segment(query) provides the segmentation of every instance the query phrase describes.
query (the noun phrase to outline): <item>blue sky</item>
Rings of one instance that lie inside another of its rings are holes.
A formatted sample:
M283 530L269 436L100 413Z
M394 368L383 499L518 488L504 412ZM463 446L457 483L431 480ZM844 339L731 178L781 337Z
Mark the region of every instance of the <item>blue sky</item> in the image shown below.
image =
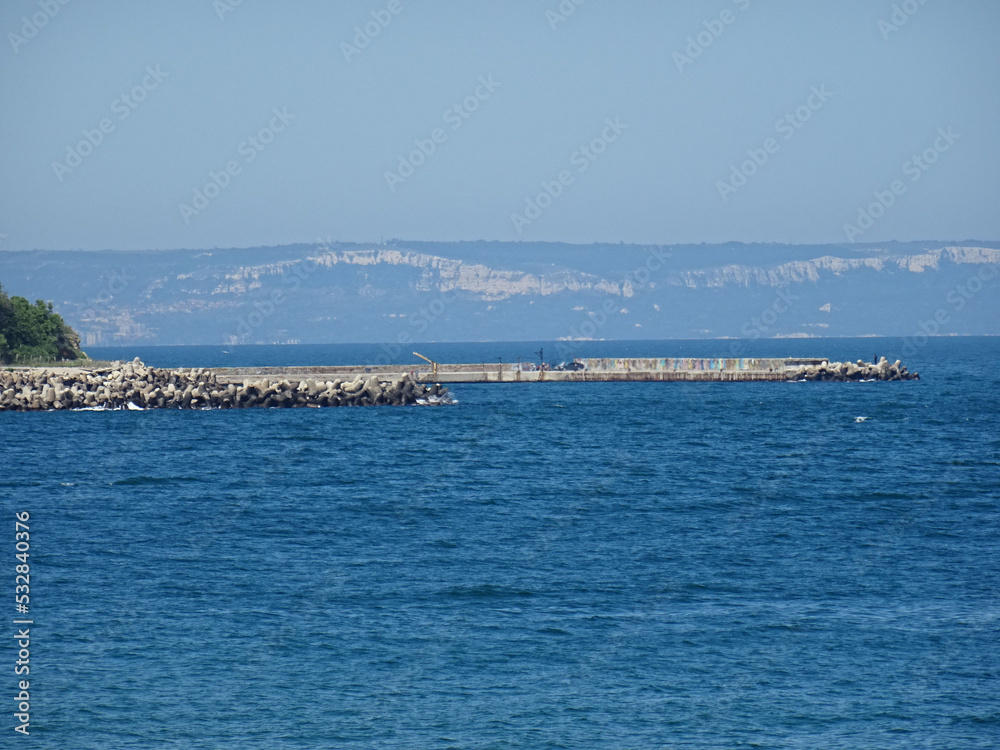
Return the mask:
M68 0L7 0L0 9L0 249L132 249L233 247L333 240L362 241L385 239L672 243L750 241L806 243L1000 237L1000 105L1000 3L983 0L841 0L827 2L732 0L679 2L572 0L378 0L367 2L188 0L153 3Z

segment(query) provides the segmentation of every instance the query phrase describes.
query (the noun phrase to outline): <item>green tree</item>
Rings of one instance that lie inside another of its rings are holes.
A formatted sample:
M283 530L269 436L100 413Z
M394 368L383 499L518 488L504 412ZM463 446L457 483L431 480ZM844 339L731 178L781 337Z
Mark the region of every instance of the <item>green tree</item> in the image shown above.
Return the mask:
M35 358L46 360L76 359L84 356L79 347L80 338L53 309L53 304L38 299L33 305L21 296L8 297L0 285L0 361L7 362L29 361Z

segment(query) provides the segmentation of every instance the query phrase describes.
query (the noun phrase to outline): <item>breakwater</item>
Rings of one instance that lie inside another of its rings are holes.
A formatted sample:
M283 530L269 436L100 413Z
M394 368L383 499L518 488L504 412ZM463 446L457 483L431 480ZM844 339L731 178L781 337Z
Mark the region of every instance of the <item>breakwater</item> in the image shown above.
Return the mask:
M669 381L710 381L733 382L762 381L895 381L920 379L897 360L891 364L884 357L877 363L830 362L826 359L737 359L715 358L578 359L565 369L550 369L521 364L439 364L426 365L170 369L149 368L138 360L101 369L67 368L9 370L0 373L0 411L32 411L91 408L168 408L185 409L271 407L319 407L450 403L451 397L443 383Z
M833 363L826 361L818 363L801 363L788 373L788 380L825 381L886 381L919 380L919 373L910 373L904 365L898 360L890 364L884 356L878 363L866 363L859 359L856 363L849 362Z
M633 358L577 359L561 368L544 368L524 363L437 363L414 365L275 367L267 368L219 368L214 371L220 382L244 382L247 378L324 379L379 376L383 377L404 371L415 381L425 383L523 383L546 382L674 382L831 381L887 381L920 379L918 374L909 372L900 362L890 363L883 357L878 363L831 362L824 358Z
M313 378L327 379L390 374L405 371L418 383L505 383L654 381L719 381L726 382L814 380L823 381L918 380L920 376L907 370L901 362L889 363L883 356L878 363L831 362L827 359L775 358L668 358L578 359L561 367L545 368L525 363L490 363L395 365L232 368L219 368L214 371L220 382L242 382L251 377L298 379Z
M352 377L337 378L328 381L309 378L294 380L249 377L239 382L221 381L212 369L169 370L147 367L136 358L133 362L98 370L56 368L0 371L0 411L34 411L72 409L159 408L192 409L267 407L317 407L426 404L447 403L451 400L446 388L417 382L407 374L386 375L354 373Z

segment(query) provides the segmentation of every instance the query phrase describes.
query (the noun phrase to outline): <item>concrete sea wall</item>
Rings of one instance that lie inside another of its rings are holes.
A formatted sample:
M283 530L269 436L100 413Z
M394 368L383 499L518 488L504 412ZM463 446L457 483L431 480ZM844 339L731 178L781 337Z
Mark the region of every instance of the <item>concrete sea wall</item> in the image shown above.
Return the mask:
M605 359L577 359L568 367L543 369L531 363L494 363L438 364L435 369L424 365L412 369L411 376L420 382L461 383L611 382L782 382L799 380L842 381L878 380L883 381L920 379L918 374L910 372L898 361L890 365L884 358L877 364L833 362L823 358L609 358ZM234 372L232 376L219 371L220 377L241 377Z
M890 364L884 356L878 363L829 362L825 359L735 358L640 358L618 359L586 359L576 360L590 373L614 372L683 373L732 373L737 374L770 373L779 375L773 379L840 381L881 380L900 380L919 379L919 374L910 374L900 361Z
M252 377L289 380L350 378L360 376L396 377L400 372L407 372L412 379L421 383L506 383L569 382L745 382L803 380L847 381L852 380L901 380L918 379L918 375L909 373L898 361L894 364L883 361L877 364L831 362L823 358L608 358L604 359L576 359L570 367L542 369L532 363L439 363L435 365L323 366L238 368L219 368L213 371L220 383L241 383Z
M788 360L772 358L591 358L575 360L584 366L587 371L594 372L612 371L687 372L728 371L783 371Z

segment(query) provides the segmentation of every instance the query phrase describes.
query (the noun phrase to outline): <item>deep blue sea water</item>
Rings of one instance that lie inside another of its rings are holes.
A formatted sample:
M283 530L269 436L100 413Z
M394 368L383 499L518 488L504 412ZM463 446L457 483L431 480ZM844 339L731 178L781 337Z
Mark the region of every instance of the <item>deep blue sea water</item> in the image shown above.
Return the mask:
M591 383L453 386L457 406L225 411L0 413L0 477L7 634L14 634L14 512L31 513L31 736L13 733L14 639L0 650L0 693L6 701L0 747L55 748L996 748L1000 740L1000 339L934 339L904 360L923 380L901 383ZM377 355L378 347L205 348L122 351L158 366L352 363ZM901 341L862 340L757 342L749 353L894 359ZM726 356L726 342L603 342L582 346L580 355ZM539 345L420 345L442 361L528 358Z

